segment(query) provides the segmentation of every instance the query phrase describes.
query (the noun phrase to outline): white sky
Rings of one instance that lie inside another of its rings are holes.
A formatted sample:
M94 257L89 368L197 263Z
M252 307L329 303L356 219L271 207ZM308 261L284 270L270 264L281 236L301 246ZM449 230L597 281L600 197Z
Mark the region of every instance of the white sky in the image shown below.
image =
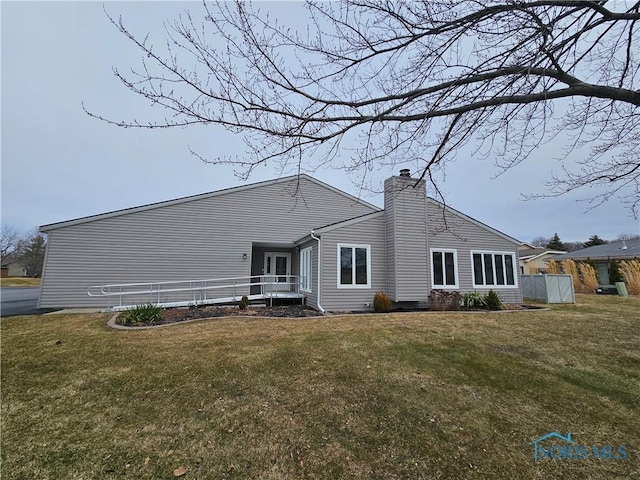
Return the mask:
M24 230L40 225L241 185L230 168L203 164L188 152L189 146L204 156L235 155L244 152L240 139L217 127L147 130L118 128L85 115L81 102L94 112L124 120L152 117L149 103L129 92L112 74L112 66L124 71L139 65L140 53L108 22L100 2L1 2L1 8L1 178L2 222ZM556 199L523 201L520 195L542 191L542 181L561 166L552 158L559 146L551 144L542 147L529 161L492 180L497 171L491 162L480 162L470 157L460 158L448 167L443 189L451 206L522 241L558 233L563 241L585 240L593 233L612 240L620 233L640 233L640 225L617 199L586 213L587 204L577 200L589 198L591 190ZM202 6L196 2L107 2L104 7L116 18L120 15L133 32L161 40L163 20L172 19L186 7L198 13ZM299 2L261 3L261 9L270 10L284 22L304 23L304 10ZM359 194L343 171L319 170L315 177L352 194ZM260 168L248 181L255 182L276 177L280 174L274 166ZM398 171L374 172L378 183ZM382 206L382 197L362 196L367 201Z

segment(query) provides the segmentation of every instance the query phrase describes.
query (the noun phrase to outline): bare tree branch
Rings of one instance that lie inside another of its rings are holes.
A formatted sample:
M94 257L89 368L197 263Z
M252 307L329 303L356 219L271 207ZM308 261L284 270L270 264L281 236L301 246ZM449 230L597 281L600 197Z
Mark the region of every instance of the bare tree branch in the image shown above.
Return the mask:
M89 115L122 127L163 128L201 124L218 125L244 137L248 151L238 157L211 159L199 153L208 162L234 165L244 178L259 165L275 161L285 170L301 171L328 164L354 172L415 162L436 188L433 172L454 158L459 148L472 141L484 154L493 156L503 171L531 157L538 144L563 132L571 137L561 158L563 174L552 178L542 196L567 193L580 188L594 188L593 204L615 197L627 202L633 215L638 215L640 192L640 44L638 26L640 3L593 1L506 1L494 5L473 1L404 2L346 0L307 4L310 20L306 31L296 32L243 2L204 4L200 21L189 11L165 26L166 43L157 48L148 37L129 31L122 20L108 16L114 26L140 49L144 56L139 68L126 74L113 70L125 87L147 99L167 114L164 118L148 120L114 120L86 109ZM590 151L577 164L568 162L568 154L583 147Z
M17 259L22 255L26 242L25 235L13 226L5 224L2 224L0 228L0 258L3 265Z

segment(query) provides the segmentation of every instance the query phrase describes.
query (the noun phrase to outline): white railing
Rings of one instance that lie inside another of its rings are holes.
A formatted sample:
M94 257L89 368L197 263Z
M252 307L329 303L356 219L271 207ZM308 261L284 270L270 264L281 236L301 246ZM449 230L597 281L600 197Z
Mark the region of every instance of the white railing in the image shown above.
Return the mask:
M88 287L87 293L89 296L106 298L107 309L112 310L126 309L138 305L149 303L167 307L194 306L209 304L238 302L245 295L251 300L281 298L305 298L299 289L302 284L303 277L288 275L269 275L265 276L256 276L234 277L199 280L152 282L146 283L111 284Z

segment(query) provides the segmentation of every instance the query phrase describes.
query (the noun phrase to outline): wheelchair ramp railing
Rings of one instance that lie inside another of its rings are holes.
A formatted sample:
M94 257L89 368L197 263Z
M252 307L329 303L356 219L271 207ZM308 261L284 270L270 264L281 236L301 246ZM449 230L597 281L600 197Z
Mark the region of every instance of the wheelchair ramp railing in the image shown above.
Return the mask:
M247 296L250 301L259 300L271 300L280 298L305 299L300 290L302 277L289 275L269 276L256 276L234 277L198 280L188 280L141 283L111 284L88 287L87 294L92 297L104 297L107 310L126 310L137 305L152 304L164 307L173 307L224 304L239 302L243 296Z

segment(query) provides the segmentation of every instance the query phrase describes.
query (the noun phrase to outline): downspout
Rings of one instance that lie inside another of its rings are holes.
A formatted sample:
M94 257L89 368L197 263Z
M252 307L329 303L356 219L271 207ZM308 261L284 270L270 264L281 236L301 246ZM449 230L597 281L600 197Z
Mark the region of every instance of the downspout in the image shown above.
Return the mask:
M311 238L318 242L318 266L317 271L318 269L317 276L317 305L318 309L321 313L325 313L325 309L321 305L321 238L316 236L314 230L311 230L310 234Z

